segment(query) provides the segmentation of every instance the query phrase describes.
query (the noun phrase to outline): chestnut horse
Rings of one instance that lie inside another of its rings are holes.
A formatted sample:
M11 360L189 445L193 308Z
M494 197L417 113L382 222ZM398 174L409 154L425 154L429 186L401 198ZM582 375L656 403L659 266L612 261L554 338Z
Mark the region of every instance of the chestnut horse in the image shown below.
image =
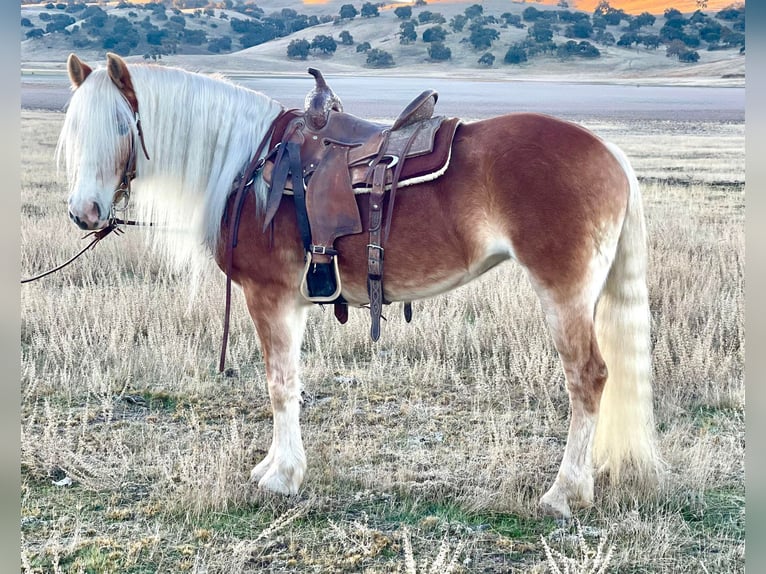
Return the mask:
M645 479L656 475L658 464L652 403L646 232L638 181L623 151L575 124L535 113L513 113L458 126L447 171L438 179L399 189L385 253L384 297L391 302L431 297L465 284L506 259L515 259L525 270L539 299L564 370L571 406L569 433L558 475L539 503L545 511L567 518L573 509L593 504L594 470L608 471L612 480L628 471ZM213 254L222 270L228 232L221 219L232 202L232 187L284 107L273 99L220 78L167 67L129 64L109 53L106 67L94 70L72 54L67 66L74 89L60 136L57 157L65 161L69 185L69 215L81 228L94 230L106 227L127 165L134 167L133 196L142 217L186 231L181 233L154 232L155 246L187 268L195 247ZM292 495L300 489L307 466L299 422L301 399L299 357L308 303L298 291L305 258L292 199L284 198L273 221L273 237L263 231L266 184L257 176L253 192L245 203L230 277L242 289L261 344L273 414L273 437L267 456L251 470L251 479L264 489ZM340 237L336 242L343 283L342 295L351 306L367 305L367 234ZM357 195L361 214L368 213L368 197Z

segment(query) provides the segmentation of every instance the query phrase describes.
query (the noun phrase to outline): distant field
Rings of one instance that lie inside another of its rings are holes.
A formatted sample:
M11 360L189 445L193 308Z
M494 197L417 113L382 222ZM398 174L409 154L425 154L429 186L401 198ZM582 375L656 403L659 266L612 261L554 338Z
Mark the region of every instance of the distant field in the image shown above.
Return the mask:
M668 465L660 490L647 498L625 488L611 489L598 481L594 508L576 514L579 522L563 526L539 514L536 501L554 479L566 437L568 406L563 376L534 295L517 266L504 264L477 282L440 298L415 303L413 323L406 325L398 307L388 308L380 342L369 342L367 313L353 310L348 325L337 325L330 309L312 309L303 349L305 396L302 424L309 468L301 494L288 500L260 493L247 483L249 470L265 453L270 441L271 417L259 347L240 293L235 293L229 355L230 377L216 373L223 314L223 275L211 268L191 305L183 276L170 275L142 243L140 229L109 238L70 268L21 289L21 572L87 572L91 573L392 572L439 572L565 572L583 572L597 558L608 563L605 572L744 572L745 493L744 484L744 122L698 122L599 120L584 124L627 150L642 183L650 236L650 284L656 412L662 453ZM81 234L67 219L63 174L56 175L53 154L62 113L22 111L22 276L28 276L62 261L82 247Z

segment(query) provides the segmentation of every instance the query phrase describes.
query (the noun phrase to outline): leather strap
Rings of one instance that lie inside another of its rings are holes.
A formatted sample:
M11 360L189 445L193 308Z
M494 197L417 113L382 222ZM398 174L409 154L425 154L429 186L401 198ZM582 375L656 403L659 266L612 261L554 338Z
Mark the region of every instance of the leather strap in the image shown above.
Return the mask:
M293 142L288 142L286 145L294 194L294 200L298 225L304 249L304 253L311 249L311 232L309 220L306 208L306 201L302 170L300 152L300 144Z
M345 324L348 319L348 304L344 302L334 303L334 314L336 318L340 324Z
M288 145L291 141L297 144L299 149L303 139L299 132L303 125L303 121L298 119L285 126L281 126L282 122L280 117L274 123L275 129L283 129L282 137L275 149L274 170L272 176L266 203L264 223L264 232L272 221L279 207L286 184L288 175L293 168L288 156L288 161L284 161L284 155L287 151ZM284 112L283 116L292 116L292 111ZM302 167L298 174L302 175Z
M368 293L370 301L371 327L370 333L372 341L378 341L380 334L380 320L382 312L383 296L382 281L384 252L381 244L382 238L382 207L385 191L385 179L387 164L379 163L374 167L372 186L369 201L369 232L368 255Z
M284 113L284 109L276 118L259 144L248 166L242 175L234 201L235 214L229 221L229 241L226 246L225 259L226 291L224 318L224 324L221 353L219 363L219 373L224 371L230 320L231 296L231 274L233 266L233 251L237 244L239 224L242 208L246 196L245 191L248 187L250 182L263 167L263 159L260 157L273 132L275 122L279 120Z
M410 302L405 302L404 305L404 309L403 307L405 322L410 323L412 319L412 303Z
M386 243L389 235L393 212L395 198L399 180L404 163L408 153L415 139L423 124L421 123L414 129L412 134L401 151L401 156L395 167L392 179L389 196L387 212L384 230L383 243Z

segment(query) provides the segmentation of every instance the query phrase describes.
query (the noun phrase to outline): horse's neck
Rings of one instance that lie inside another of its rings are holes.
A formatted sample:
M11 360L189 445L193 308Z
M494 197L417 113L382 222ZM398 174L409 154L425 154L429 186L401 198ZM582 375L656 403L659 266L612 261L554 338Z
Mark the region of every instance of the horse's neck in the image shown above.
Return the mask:
M155 221L163 221L172 226L188 228L211 249L215 248L227 198L237 177L250 160L260 142L268 132L272 122L282 109L280 104L265 95L218 80L186 72L147 68L134 76L141 118L150 160L139 156L137 170L142 215Z

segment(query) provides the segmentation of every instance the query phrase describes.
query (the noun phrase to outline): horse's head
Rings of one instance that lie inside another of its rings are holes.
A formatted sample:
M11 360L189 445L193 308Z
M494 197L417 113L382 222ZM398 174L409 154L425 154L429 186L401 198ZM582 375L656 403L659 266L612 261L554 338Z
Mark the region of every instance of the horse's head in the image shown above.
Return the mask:
M59 141L57 155L64 155L70 191L68 202L70 218L81 228L90 230L104 228L109 221L113 205L126 191L135 169L136 153L135 147L136 135L140 137L140 126L137 122L138 102L127 66L121 58L108 53L106 70L100 69L95 71L72 54L68 58L68 71L74 92L70 101Z

